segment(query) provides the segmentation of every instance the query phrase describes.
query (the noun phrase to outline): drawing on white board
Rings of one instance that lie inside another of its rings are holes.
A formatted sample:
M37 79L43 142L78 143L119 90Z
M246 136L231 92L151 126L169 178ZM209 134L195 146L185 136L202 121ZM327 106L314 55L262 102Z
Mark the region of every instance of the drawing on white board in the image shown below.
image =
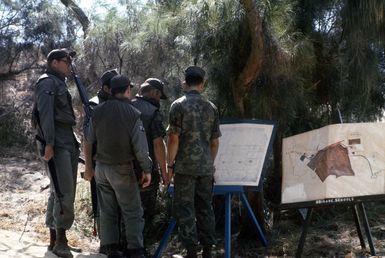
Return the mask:
M385 194L385 123L356 123L354 124L342 124L326 126L322 128L283 139L282 163L283 167L282 196L282 203L298 202L328 198L348 197L366 195Z
M219 148L217 156L215 160L215 165L216 171L214 176L216 184L223 185L244 185L257 186L259 183L264 164L265 159L273 131L274 125L270 124L246 123L235 123L231 124L221 124L220 127L222 135L219 139Z

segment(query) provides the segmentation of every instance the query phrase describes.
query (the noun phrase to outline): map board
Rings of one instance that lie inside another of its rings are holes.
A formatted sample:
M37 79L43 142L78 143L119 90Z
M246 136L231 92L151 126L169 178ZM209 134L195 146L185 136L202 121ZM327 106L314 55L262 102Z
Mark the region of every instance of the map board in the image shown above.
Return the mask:
M331 125L315 130L283 139L282 154L283 175L282 182L282 204L313 202L317 204L353 201L358 197L385 195L385 123L346 123Z
M216 172L215 173L215 181L216 185L231 185L254 186L258 186L263 178L263 174L266 160L271 155L271 147L275 132L275 124L271 122L264 122L256 120L237 120L236 122L226 123L221 123L220 128L222 135L219 139L219 149L215 161Z

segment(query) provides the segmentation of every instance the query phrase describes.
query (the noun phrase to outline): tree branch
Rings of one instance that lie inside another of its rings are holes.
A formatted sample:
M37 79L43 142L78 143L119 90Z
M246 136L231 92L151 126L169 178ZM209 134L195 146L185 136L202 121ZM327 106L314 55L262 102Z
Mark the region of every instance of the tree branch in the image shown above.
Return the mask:
M84 39L87 36L90 23L90 22L88 18L84 12L74 1L70 0L61 0L62 3L73 12L75 16L80 23L82 27L84 34Z

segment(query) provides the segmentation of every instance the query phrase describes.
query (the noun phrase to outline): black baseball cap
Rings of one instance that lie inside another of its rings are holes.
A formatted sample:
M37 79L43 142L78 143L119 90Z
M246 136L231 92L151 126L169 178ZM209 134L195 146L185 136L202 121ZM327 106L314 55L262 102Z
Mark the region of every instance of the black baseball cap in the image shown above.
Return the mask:
M106 86L110 87L110 82L113 77L117 75L118 75L118 73L116 69L110 69L112 70L108 70L104 72L100 78L100 79L102 86L104 85L108 85Z
M146 88L148 87L152 87L159 90L161 93L162 94L161 99L167 99L167 97L164 92L164 83L160 80L156 78L148 78L142 85L141 83L140 89L141 91Z
M132 88L133 87L131 82L128 77L129 76L121 75L115 75L110 81L110 88L113 89L121 88L125 88L129 86Z
M47 56L47 62L51 62L53 60L57 59L68 58L70 61L76 54L76 52L71 50L69 50L65 48L60 48L62 49L55 49L50 52L49 53Z

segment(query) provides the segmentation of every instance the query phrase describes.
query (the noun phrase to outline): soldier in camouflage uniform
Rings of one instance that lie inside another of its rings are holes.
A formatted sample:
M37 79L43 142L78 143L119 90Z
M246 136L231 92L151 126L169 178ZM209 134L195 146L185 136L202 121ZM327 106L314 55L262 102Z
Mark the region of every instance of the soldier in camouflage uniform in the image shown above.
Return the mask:
M127 76L117 75L111 79L111 97L106 101L95 108L91 120L90 126L86 134L86 142L91 144L97 141L96 164L95 179L100 192L100 231L101 245L107 246L107 257L123 257L118 251L119 235L118 208L119 206L126 226L127 251L125 255L131 258L144 257L143 250L143 238L142 233L144 224L138 183L133 170L133 160L137 159L143 171L142 184L144 188L151 184L151 161L148 155L148 149L146 135L140 117L140 112L132 106L129 99L130 93L130 82Z
M79 144L73 132L73 127L76 122L72 104L72 100L65 81L70 74L71 70L71 58L76 54L65 49L54 49L47 55L47 70L38 80L35 90L33 115L36 122L38 131L37 137L42 142L44 146L42 150L44 160L49 161L53 159L56 172L54 176L50 170L50 195L48 200L46 218L46 224L50 231L50 244L47 250L51 250L60 257L68 258L73 256L67 242L66 231L72 226L74 219L74 205L76 186L77 168L79 153ZM54 178L56 174L58 189L54 190ZM59 196L59 191L62 196Z
M203 247L202 257L207 258L211 257L211 253L212 245L216 244L215 231L215 220L212 205L213 176L214 172L214 160L218 151L220 132L218 111L214 104L201 95L204 88L204 79L205 73L202 68L195 66L191 66L186 69L185 73L186 95L173 102L170 108L169 118L167 156L169 174L174 176L174 184L175 188L174 197L174 215L177 221L179 232L179 236L187 251L187 257L192 258L197 257L198 235L200 243Z

